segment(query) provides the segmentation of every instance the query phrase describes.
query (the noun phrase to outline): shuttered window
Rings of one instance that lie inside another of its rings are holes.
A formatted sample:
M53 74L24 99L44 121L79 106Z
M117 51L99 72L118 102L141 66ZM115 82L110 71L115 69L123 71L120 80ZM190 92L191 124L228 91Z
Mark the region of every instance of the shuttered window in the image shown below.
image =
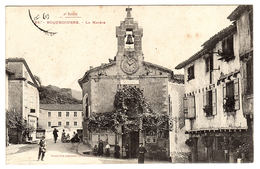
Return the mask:
M217 92L216 88L211 90L205 91L204 90L203 97L203 107L205 116L209 116L216 115L217 113Z
M240 100L239 83L239 79L236 79L223 85L223 107L225 112L233 112L240 109Z
M195 106L195 96L187 96L189 97L185 97L184 100L184 109L185 117L189 119L197 117L196 116L195 111L196 113Z

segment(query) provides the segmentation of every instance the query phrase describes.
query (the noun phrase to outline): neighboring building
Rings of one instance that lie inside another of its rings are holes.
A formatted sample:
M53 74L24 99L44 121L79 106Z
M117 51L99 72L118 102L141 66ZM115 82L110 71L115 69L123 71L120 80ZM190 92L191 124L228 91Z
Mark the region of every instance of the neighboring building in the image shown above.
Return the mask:
M245 118L246 116L248 127L249 140L250 145L252 145L250 148L251 149L251 153L249 156L249 161L253 161L253 115L254 108L253 105L254 98L253 93L253 57L253 6L249 5L239 5L228 17L228 19L236 24L239 44L239 54L241 67L240 72L241 70L241 82L242 88L241 92L242 98L242 107Z
M9 77L15 73L11 72L8 68L6 68L5 75L5 111L8 111L9 107L8 97L9 93L9 89L8 91L9 85L8 85L9 83ZM6 127L6 145L7 147L9 143L8 130L9 130L7 124ZM7 122L7 119L6 120Z
M94 146L99 140L108 141L111 145L115 145L115 142L118 142L120 147L129 144L130 152L129 151L131 157L136 157L138 146L140 142L144 143L146 148L150 150L152 146L158 147L153 155L149 153L146 155L152 158L162 158L166 159L178 149L175 148L175 142L169 142L169 132L156 134L157 133L129 132L131 133L126 135L121 132L117 135L114 133L89 133L87 127L88 117L93 113L101 113L113 111L114 107L113 105L116 92L121 86L134 86L142 90L145 98L150 104L153 111L157 113L166 114L172 113L177 120L181 112L180 107L181 103L178 97L178 93L183 91L183 76L175 75L172 70L161 66L144 61L144 58L142 50L142 41L143 31L133 19L131 15L131 8L126 8L127 15L124 21L120 22L120 26L116 26L116 36L118 40L118 52L114 59L107 64L102 64L98 67L90 68L80 80L79 78L79 83L82 89L83 99L83 111L84 115L83 130L84 141ZM177 131L172 131L170 135L171 139L174 139ZM174 108L171 113L169 109L170 105L169 100L172 99L172 105ZM180 140L177 142L182 142L186 140ZM175 95L177 92L177 98ZM182 130L178 130L180 133ZM175 101L177 102L175 106Z
M7 68L6 67L5 80L5 110L8 110L9 108L9 102L8 98L9 100L8 94L9 96L9 88L8 90L9 86L8 83L9 85L9 79L11 75L14 75L14 73L10 70Z
M240 29L236 26L240 23L234 23L216 34L203 44L203 49L195 54L187 60L179 64L176 69L184 68L185 89L184 100L184 107L186 132L190 138L185 143L191 146L193 162L235 162L236 158L241 158L241 154L236 153L240 146L249 142L250 143L252 139L248 134L250 126L245 115L243 100L243 86L246 81L244 79L241 67L240 46L243 42L241 44ZM246 159L250 159L248 153Z
M23 118L27 124L31 126L35 129L37 129L39 113L39 97L38 84L35 79L29 67L26 62L23 58L7 58L6 61L6 69L14 73L9 77L8 84L8 109L21 113ZM18 133L14 130L13 132L9 131L9 138L10 142L18 143L22 143L22 133ZM36 137L36 132L34 132L29 134L29 140L34 140Z
M70 131L77 131L77 129L82 129L83 116L82 109L82 104L40 104L40 105L39 128L44 129L46 129L46 131L52 131L53 127L57 127L66 129Z

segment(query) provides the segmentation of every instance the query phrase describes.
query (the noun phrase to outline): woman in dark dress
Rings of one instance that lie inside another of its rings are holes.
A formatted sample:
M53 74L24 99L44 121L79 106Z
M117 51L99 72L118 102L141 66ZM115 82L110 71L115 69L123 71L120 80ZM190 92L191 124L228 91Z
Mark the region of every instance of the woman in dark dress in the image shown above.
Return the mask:
M144 164L144 160L145 154L147 151L143 145L143 143L140 143L139 150L138 163L142 164L143 162Z

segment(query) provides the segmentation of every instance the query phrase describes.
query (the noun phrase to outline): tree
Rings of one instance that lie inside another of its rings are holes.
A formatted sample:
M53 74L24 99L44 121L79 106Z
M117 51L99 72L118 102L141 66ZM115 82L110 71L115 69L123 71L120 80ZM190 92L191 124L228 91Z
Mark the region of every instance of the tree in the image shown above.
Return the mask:
M170 121L168 114L161 114L153 112L149 104L144 97L142 91L138 88L130 86L124 86L123 88L119 88L115 96L114 105L114 110L110 112L100 113L92 113L88 119L88 130L91 131L110 130L114 132L117 132L118 127L123 126L124 128L124 132L127 133L131 131L139 131L140 129L145 131L149 131L154 130L152 131L163 130L169 130L168 122Z
M9 131L9 129L14 129L18 132L25 133L25 131L29 133L34 131L35 129L34 127L26 123L24 117L23 119L22 114L14 110L7 110L6 113L6 127Z

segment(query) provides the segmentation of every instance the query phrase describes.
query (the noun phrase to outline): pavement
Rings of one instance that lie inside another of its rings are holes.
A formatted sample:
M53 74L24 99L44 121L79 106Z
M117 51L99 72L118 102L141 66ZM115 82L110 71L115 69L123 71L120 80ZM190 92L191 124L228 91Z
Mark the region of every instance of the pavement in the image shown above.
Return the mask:
M70 143L61 143L59 139L57 143L52 142L54 141L50 139L46 140L47 144L47 150L45 156L44 161L38 161L38 149L39 149L37 144L25 144L11 145L6 148L6 164L25 164L29 165L48 164L101 164L137 164L137 159L116 159L112 157L98 157L91 154L86 155L82 152L92 151L88 146L81 143L77 146ZM165 163L163 162L146 160L145 163Z

